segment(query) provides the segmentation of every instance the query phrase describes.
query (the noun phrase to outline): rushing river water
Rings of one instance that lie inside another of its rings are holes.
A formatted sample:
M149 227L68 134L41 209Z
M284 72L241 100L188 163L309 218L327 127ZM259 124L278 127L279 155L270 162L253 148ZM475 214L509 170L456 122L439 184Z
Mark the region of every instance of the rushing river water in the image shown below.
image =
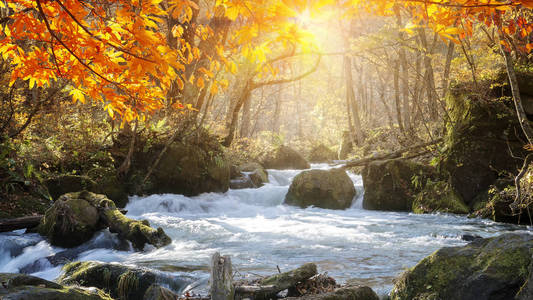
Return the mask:
M216 251L232 256L232 262L238 274L252 276L277 273L277 265L283 272L308 262L316 262L320 272L326 272L341 282L352 280L371 286L379 293L386 293L392 287L392 279L405 269L414 265L421 259L441 247L463 245L467 243L460 238L464 235L494 236L508 231L529 230L525 227L501 224L479 219L470 219L460 216L440 214L424 215L362 210L363 191L361 175L349 174L358 192L351 208L343 211L314 208L303 209L282 204L291 181L301 171L287 170L269 170L270 183L258 189L231 190L226 193L213 193L192 197L171 194L142 197L132 197L126 208L130 218L149 220L153 227L161 226L172 239L172 244L160 249L147 249L143 252L135 252L106 230L98 234L89 242L79 247L67 250L52 246L37 234L23 234L19 231L0 235L0 272L22 272L53 280L60 275L62 263L69 260L92 260L121 263L152 268L182 276L204 288L207 281L209 257ZM328 168L324 165L313 165L313 168Z

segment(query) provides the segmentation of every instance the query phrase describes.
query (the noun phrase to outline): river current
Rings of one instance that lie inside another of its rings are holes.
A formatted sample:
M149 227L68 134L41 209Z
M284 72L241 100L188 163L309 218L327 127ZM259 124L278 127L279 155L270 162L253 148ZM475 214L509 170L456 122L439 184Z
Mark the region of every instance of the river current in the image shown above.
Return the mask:
M320 272L326 272L340 282L352 281L371 286L380 294L388 293L392 286L392 280L404 270L415 265L418 261L441 247L466 245L463 235L474 235L488 237L511 231L529 231L527 227L502 224L480 219L470 219L463 216L443 214L419 215L408 213L372 211L361 209L364 195L361 175L349 174L357 191L351 208L346 210L330 210L311 207L304 209L284 205L283 201L292 180L301 170L268 170L270 183L258 189L229 190L225 193L210 193L192 197L170 194L131 198L126 208L128 217L136 219L148 219L153 227L161 226L172 239L172 243L164 248L156 249L148 247L142 252L134 252L129 245L119 241L115 235L106 230L99 233L90 241L79 247L68 250L52 246L37 234L25 234L21 231L0 234L0 272L23 272L54 281L61 273L61 267L66 261L91 260L146 267L170 273L186 278L201 291L205 289L209 275L208 267L210 256L217 251L224 255L231 255L235 273L241 276L260 276L277 273L277 266L284 272L308 262L317 263ZM328 165L313 165L313 168L328 168Z

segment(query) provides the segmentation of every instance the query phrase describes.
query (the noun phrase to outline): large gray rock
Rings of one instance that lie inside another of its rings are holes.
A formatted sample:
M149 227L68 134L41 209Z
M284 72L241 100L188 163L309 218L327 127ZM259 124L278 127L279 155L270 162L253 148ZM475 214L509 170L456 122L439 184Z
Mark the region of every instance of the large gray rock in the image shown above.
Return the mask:
M65 286L36 277L23 274L0 273L0 299L5 300L111 300L113 299L102 291L94 288L89 289L85 289L78 287L71 287Z
M280 146L275 152L267 156L263 161L263 166L268 169L306 169L310 168L310 164L297 152L291 148L284 146Z
M149 296L166 292L157 289L153 284L163 284L168 286L174 291L179 292L188 285L191 281L160 272L143 268L133 268L117 264L94 262L90 261L88 262L74 262L66 265L62 268L65 272L59 279L60 284L75 284L87 287L96 287L107 291L114 298L129 300L142 300L146 294ZM146 299L155 299L148 297Z
M414 267L406 272L396 281L391 296L392 300L430 299L497 300L515 299L515 297L530 275L529 267L532 263L533 235L525 234L504 234L497 237L485 239L477 239L464 247L447 247L439 250L422 260Z
M398 211L411 211L414 198L417 192L419 192L427 180L436 177L435 172L433 168L407 160L401 159L391 159L393 160L378 161L372 162L363 169L362 175L365 193L363 204L363 208L371 210Z
M303 207L314 206L329 209L344 209L349 208L356 193L353 183L349 177L343 169L334 169L330 170L313 170L305 171L297 175L294 179L285 198L285 204L292 205Z

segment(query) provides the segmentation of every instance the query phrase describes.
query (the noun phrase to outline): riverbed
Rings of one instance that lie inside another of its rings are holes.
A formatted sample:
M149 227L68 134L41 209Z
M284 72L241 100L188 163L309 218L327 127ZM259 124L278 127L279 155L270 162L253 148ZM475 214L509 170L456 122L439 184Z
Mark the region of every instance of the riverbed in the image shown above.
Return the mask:
M309 262L317 263L320 272L326 272L340 282L352 281L370 286L382 295L392 288L392 280L404 270L415 265L418 261L441 247L465 245L464 235L488 237L512 231L528 231L527 227L497 223L481 219L470 219L464 216L442 214L420 215L408 213L372 211L362 209L364 193L361 175L349 174L357 191L351 208L344 210L330 210L311 207L304 209L284 205L283 201L292 180L301 170L268 170L270 183L258 189L229 190L225 193L210 193L192 197L171 194L131 197L126 209L128 218L147 219L153 227L161 226L172 239L172 243L164 248L155 249L148 246L143 252L134 252L128 244L120 241L107 230L98 233L90 242L69 251L51 245L37 234L25 234L21 231L0 234L0 272L22 272L53 280L60 275L62 265L69 260L114 262L151 268L186 278L200 291L205 291L208 277L208 265L210 256L217 251L224 255L231 255L236 275L244 277L262 276L288 270ZM328 165L316 164L311 167L326 169Z

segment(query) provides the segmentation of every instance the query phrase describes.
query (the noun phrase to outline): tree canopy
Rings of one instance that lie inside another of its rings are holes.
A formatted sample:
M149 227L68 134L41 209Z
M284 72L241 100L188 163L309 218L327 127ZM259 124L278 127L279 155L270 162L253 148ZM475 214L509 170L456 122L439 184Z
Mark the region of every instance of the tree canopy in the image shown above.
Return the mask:
M296 0L272 1L221 0L201 2L192 0L81 1L77 0L11 0L6 3L0 0L0 6L10 12L0 20L4 31L0 40L0 51L4 60L8 61L12 69L10 85L18 81L28 81L29 88L49 86L55 82L63 80L68 82L72 100L84 102L86 98L99 99L112 118L118 114L126 122L170 105L178 109L196 106L186 89L215 93L228 85L227 80L215 78L216 73L223 69L232 73L237 72L240 56L256 63L257 71L266 76L275 76L277 72L272 63L286 55L294 55L295 51L306 52L321 51L311 33L301 26L301 19L305 14L318 15L327 10L337 9L339 13L336 18L355 17L363 12L391 17L401 9L413 17L403 30L410 32L421 26L429 26L443 38L457 42L458 37L471 35L474 22L483 23L488 27L493 26L505 36L518 36L519 51L528 52L533 50L533 44L529 38L533 25L520 9L533 9L533 0L464 0L460 1L438 0L374 0L370 1ZM503 37L500 42L509 49L510 45ZM502 19L504 14L512 14L514 18Z

